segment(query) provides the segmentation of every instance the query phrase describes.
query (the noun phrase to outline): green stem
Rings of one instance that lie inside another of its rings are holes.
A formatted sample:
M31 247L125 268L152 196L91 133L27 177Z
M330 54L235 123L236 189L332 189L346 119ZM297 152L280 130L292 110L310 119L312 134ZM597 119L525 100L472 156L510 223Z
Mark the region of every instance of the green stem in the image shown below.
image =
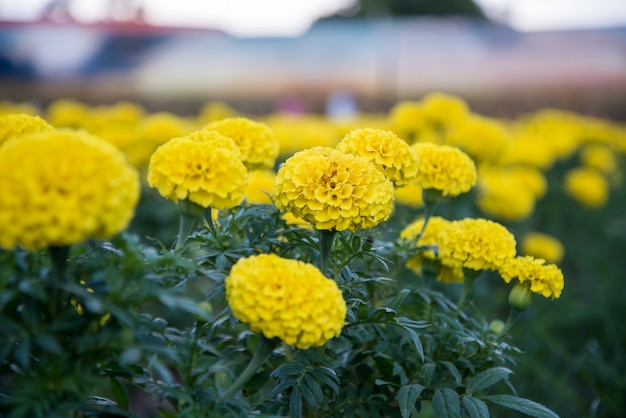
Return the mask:
M320 257L320 268L323 274L325 274L328 267L331 255L331 251L333 242L336 234L336 230L320 230L319 233Z
M244 386L257 371L267 359L279 343L279 339L268 339L262 335L261 335L255 352L250 362L245 369L222 397L225 400L230 398Z
M463 288L459 299L457 304L457 308L455 314L458 316L462 310L465 304L470 290L476 280L480 275L483 272L475 270L463 268L464 278Z
M219 229L217 228L213 219L212 212L213 214L212 208L208 207L206 213L207 211L208 216L205 217L210 230L215 239L217 240L220 245L222 245L221 237L219 233Z
M434 214L438 205L442 198L441 192L433 189L423 189L422 193L424 205L424 221L420 230L416 237L416 243L420 240L425 230L430 219Z
M185 243L186 239L192 231L198 216L204 211L203 207L186 199L178 201L178 205L180 216L180 221L178 238L175 247L175 251L180 251Z
M508 333L516 323L522 315L524 311L511 307L507 321L503 329L498 333L496 337L496 341L508 334Z
M70 247L68 246L56 247L58 246L53 246L48 248L49 253L55 278L59 283L64 279Z

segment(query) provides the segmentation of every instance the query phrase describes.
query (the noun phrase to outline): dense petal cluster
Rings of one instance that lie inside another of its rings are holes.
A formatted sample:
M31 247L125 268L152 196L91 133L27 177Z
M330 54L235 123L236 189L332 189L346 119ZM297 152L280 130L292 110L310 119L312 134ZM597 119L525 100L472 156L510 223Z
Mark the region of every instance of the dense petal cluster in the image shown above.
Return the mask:
M15 141L10 141L0 148L0 191L0 247L10 249L19 246L31 250L55 246L67 246L91 238L104 239L124 230L132 218L139 196L139 178L137 173L127 162L122 153L103 140L81 132L51 131L27 136Z
M232 117L208 123L203 129L206 130L213 130L232 139L241 151L241 158L248 169L268 169L273 168L276 159L279 153L279 143L273 131L267 124L249 119L244 117Z
M607 179L594 169L584 168L574 168L566 173L564 181L566 191L569 195L582 204L589 207L595 208L604 206L608 199L609 193L609 185Z
M8 115L0 116L0 146L11 139L17 138L41 132L52 131L54 128L43 119L38 116L36 116L25 114L10 114Z
M414 150L409 146L407 142L401 139L391 131L371 128L362 128L350 131L340 142L337 146L337 149L343 152L358 155L371 162L384 173L387 178L397 187L402 186L407 184L417 176L419 165L419 161Z
M549 263L558 263L562 260L564 253L564 246L557 238L540 232L528 232L522 239L520 243L520 251L523 255L527 255L546 260Z
M562 271L555 264L545 264L545 260L541 259L536 259L531 256L520 256L509 260L499 268L499 272L502 278L508 283L516 277L520 283L529 282L531 291L547 298L549 297L553 299L560 297L562 291L564 287L564 279Z
M472 115L463 122L449 130L445 138L445 144L457 147L461 149L477 162L494 161L510 146L510 134L502 123L496 119L486 117L478 115Z
M274 188L274 201L279 209L286 210L314 225L319 230L356 230L370 228L388 219L392 211L394 199L394 189L392 183L371 163L359 156L344 153L328 147L314 147L295 154L286 161L277 172Z
M477 219L468 218L451 222L439 235L439 254L441 263L448 266L459 266L469 269L476 270L497 269L516 255L516 242L514 236L501 224L485 219Z
M225 281L227 299L234 316L249 324L252 331L261 332L268 338L279 338L288 344L303 349L313 346L322 346L330 339L339 335L344 325L347 310L345 301L335 282L325 277L315 266L296 260L285 259L273 254L264 254L238 260Z
M214 131L200 131L188 136L174 138L159 147L151 157L148 172L148 182L150 186L156 188L161 195L176 202L180 200L187 199L205 208L224 209L230 208L240 204L244 197L248 181L248 172L239 157L239 151L233 141Z
M432 143L421 143L416 143L411 146L416 152L420 162L420 166L416 181L423 189L434 189L439 191L445 196L457 196L468 191L476 184L477 176L476 167L472 159L466 154L457 148L444 145L440 145Z

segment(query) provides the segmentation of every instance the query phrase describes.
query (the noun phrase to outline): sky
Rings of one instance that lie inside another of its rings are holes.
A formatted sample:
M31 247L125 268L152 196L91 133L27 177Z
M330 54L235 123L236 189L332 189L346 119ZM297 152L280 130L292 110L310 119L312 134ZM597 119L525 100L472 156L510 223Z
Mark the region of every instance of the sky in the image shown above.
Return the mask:
M169 26L200 27L212 27L240 37L271 36L297 36L305 32L316 19L342 9L349 8L357 0L149 0L117 0L116 3L143 3L145 19L150 23ZM626 27L626 0L476 0L493 19L509 24L516 29L523 31L584 29L618 26ZM0 0L0 20L34 20L40 15L41 11L50 0ZM105 0L69 0L71 15L87 22L99 21L107 12L107 4L112 2Z

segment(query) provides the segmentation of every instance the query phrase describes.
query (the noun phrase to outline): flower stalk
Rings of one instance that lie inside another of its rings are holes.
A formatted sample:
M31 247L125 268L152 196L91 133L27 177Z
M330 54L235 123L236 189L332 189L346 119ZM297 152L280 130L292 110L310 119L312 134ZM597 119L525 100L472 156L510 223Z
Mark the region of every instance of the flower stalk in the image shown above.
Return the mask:
M320 230L319 233L320 257L320 269L324 275L329 265L331 254L332 246L334 239L336 235L336 230Z
M455 314L458 316L462 310L465 305L470 290L476 280L482 272L481 270L476 270L465 268L463 268L464 279L462 291L457 304L457 308Z
M261 335L255 352L250 362L244 370L221 398L225 400L230 398L246 384L269 357L278 344L280 340L276 338L272 339L269 339Z
M175 251L180 251L182 248L186 239L192 231L197 219L204 210L203 207L186 199L178 201L178 205L180 216L180 221L178 238L175 247Z

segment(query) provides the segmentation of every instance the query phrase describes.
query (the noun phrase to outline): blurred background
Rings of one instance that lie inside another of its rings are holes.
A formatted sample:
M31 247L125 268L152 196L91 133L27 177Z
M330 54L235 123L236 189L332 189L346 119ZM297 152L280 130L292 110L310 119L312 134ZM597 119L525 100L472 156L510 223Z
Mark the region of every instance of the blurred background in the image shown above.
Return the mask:
M287 0L177 0L0 0L0 99L44 104L63 96L94 104L106 104L121 100L137 101L150 109L193 114L207 101L223 100L248 113L264 113L277 108L321 112L334 105L348 112L353 106L366 111L385 111L398 100L418 98L433 89L463 96L475 111L506 117L542 106L554 106L624 120L626 113L626 1L620 0L441 0L436 2L423 0L315 0L294 2Z

